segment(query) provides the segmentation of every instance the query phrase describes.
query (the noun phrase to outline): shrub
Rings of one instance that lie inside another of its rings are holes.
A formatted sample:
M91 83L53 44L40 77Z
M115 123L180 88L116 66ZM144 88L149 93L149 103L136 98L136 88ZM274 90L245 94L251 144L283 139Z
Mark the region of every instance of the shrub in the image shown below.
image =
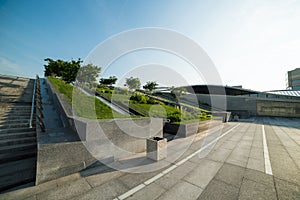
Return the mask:
M101 93L105 93L112 94L113 90L108 87L104 86L106 87L97 88L97 92L98 91Z
M200 119L202 120L206 120L207 118L207 114L204 112L203 111L200 115Z
M147 101L147 104L155 104L164 105L164 103L160 101L149 98Z
M169 116L167 116L171 123L176 122L180 122L181 120L182 115L180 111L176 111L174 112L166 114Z
M149 99L148 97L140 93L135 92L130 98L130 100L135 101L137 103L143 104L147 104L147 103Z

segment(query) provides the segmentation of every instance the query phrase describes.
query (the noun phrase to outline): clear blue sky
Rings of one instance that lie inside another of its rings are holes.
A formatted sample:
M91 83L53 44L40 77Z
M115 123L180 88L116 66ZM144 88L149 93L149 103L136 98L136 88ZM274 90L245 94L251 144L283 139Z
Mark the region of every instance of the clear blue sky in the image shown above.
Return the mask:
M300 2L293 0L249 0L209 1L199 0L191 1L171 0L167 1L157 0L148 1L134 0L123 1L111 0L60 0L44 1L0 0L0 73L29 77L33 77L36 74L43 75L44 58L62 59L67 60L80 58L84 59L94 47L109 37L122 31L134 28L151 27L160 27L175 30L193 39L204 49L214 62L225 85L242 85L246 88L257 90L283 89L285 85L285 72L300 66ZM118 75L117 70L104 75Z

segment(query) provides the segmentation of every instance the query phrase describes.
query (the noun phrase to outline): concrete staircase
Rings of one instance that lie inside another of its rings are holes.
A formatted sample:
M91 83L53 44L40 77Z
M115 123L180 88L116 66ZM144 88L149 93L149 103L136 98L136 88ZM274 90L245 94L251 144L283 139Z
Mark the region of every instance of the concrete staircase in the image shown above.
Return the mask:
M14 99L15 100L2 98L0 102L0 192L2 192L16 189L31 185L34 185L36 173L36 164L37 148L35 127L29 128L30 121L32 92L28 95L29 90L33 90L32 84L27 84L32 88L24 87L27 90L25 95L19 94L19 101L16 93ZM1 75L0 80L1 82ZM0 91L1 93L1 86Z

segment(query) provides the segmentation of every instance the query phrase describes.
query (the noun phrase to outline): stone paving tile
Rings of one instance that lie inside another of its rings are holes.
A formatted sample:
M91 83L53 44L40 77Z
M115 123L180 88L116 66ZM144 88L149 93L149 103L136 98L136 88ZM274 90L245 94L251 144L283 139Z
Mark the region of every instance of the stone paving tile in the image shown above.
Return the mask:
M139 173L135 174L133 173L127 174L116 179L119 181L123 183L127 187L131 189L149 179L158 174L160 172L154 171L156 172L144 173Z
M203 190L200 188L194 185L184 181L179 181L176 185L166 192L161 196L157 199L162 200L172 200L177 199L192 200L197 199L197 198L201 193Z
M258 159L264 159L264 157L263 148L259 148L254 146L253 145L250 151L249 157L251 158Z
M29 197L28 197L22 200L36 200L37 199L36 195L34 195Z
M279 199L294 200L299 200L300 198L300 185L295 184L293 183L287 182L287 181L276 178L274 178L275 180L275 184Z
M297 183L295 184L300 184L300 170L291 158L287 151L285 151L283 146L278 145L269 145L269 151L271 164L273 173L275 177L292 182ZM275 133L269 132L268 132L268 136Z
M166 175L162 178L161 178L154 182L154 183L167 190L171 189L173 186L177 184L179 179L173 177L168 175Z
M211 152L207 157L208 159L220 162L225 162L225 161L232 151L228 149L224 149L220 147L220 148Z
M192 171L186 176L184 177L184 181L185 180L204 189L213 178L221 167L222 165L222 163L221 163L206 159L203 159L201 163Z
M246 167L247 165L247 158L236 158L230 157L224 162L227 163L235 165L242 167Z
M179 167L170 172L163 177L168 177L177 179L181 179L189 173L194 170L194 168L198 165L192 162L188 161L186 162Z
M78 195L86 192L92 188L90 186L85 179L80 179L73 182L70 182L54 189L53 189L37 194L37 198L38 200L57 199L67 199Z
M295 163L298 167L300 170L300 150L293 149L291 148L287 148L287 150L289 154Z
M119 177L125 174L124 172L118 171L112 171L110 172L105 172L103 173L90 176L89 176L85 178L88 183L93 187L95 187L105 183L111 180Z
M27 197L31 197L38 193L40 193L53 189L57 188L57 186L63 185L70 181L74 181L80 179L80 177L79 173L76 173L74 174L50 181L43 183L39 185L27 188L21 189L14 191L6 193L0 195L1 198L8 200L22 199Z
M221 148L232 150L234 149L237 143L236 141L228 141L230 140L226 141L221 145Z
M234 186L239 188L242 182L244 173L246 169L235 165L228 164L224 164L220 169L214 178L214 179L219 180L226 183Z
M212 180L199 197L198 200L233 200L238 198L239 192L239 188L237 188L231 185L229 185L221 181L213 180Z
M276 198L277 200L276 191L273 184L273 187L267 186L263 184L251 180L244 178L246 179L243 179L242 185L240 189L239 198L241 200L251 200L255 199L276 200Z
M117 180L112 180L102 185L91 189L91 190L84 192L79 193L78 196L70 198L70 199L75 200L104 200L113 199L118 196L128 191L130 189L123 184Z
M142 200L140 199L147 200L151 200L156 199L164 193L167 191L159 185L153 183L146 187L145 187L141 190L131 196L125 199L128 200Z
M247 166L247 168L259 171L264 172L265 170L264 160L262 159L249 158L248 161L246 168Z

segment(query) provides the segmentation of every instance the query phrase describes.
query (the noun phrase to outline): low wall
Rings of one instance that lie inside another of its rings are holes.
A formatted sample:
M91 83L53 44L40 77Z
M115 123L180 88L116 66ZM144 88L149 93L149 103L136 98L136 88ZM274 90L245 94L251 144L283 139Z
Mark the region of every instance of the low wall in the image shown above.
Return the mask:
M47 91L50 93L48 94L52 96L53 102L56 108L65 127L69 127L74 128L74 124L72 114L73 116L72 110L72 106L64 95L59 93L55 86L47 79L45 77L45 83L49 86L47 87L51 89Z
M241 96L226 96L226 110L234 114L238 114L242 118L246 118L254 116L260 116L293 117L300 117L300 101L292 99L281 99L257 97ZM192 94L183 95L185 99L194 102L196 96L198 100L204 103L211 105L211 99L214 99L216 101L224 99L224 96L218 95L197 94L197 95Z
M178 137L188 137L194 135L198 133L206 130L209 128L211 120L208 120L204 121L187 124L179 124L165 123L164 128L164 132L167 133L175 135Z
M69 129L75 130L82 141L64 142L63 138L58 142L52 142L55 140L48 140L43 135L43 142L40 140L42 132L37 127L38 142L37 163L36 184L38 184L77 172L85 168L98 160L105 162L112 162L121 158L137 153L144 152L146 149L146 138L157 136L158 137L163 137L163 119L135 118L100 120L90 120L82 118L73 118L70 113L71 105L68 105L66 101L61 99L65 98L56 92L58 92L51 83L48 82L53 98L54 104ZM58 132L63 130L57 130Z
M198 132L198 128L199 124L197 121L196 123L186 124L178 124L166 123L164 126L164 132L175 135L177 135L177 137L188 137L194 135Z
M288 117L300 117L300 102L295 102L275 101L266 101L260 100L258 101L257 102L257 114L260 116L269 116Z
M77 142L63 143L58 143L46 144L38 145L37 167L36 178L36 184L38 184L65 176L70 174L75 173L85 168L95 162L96 160L87 150L82 141Z

